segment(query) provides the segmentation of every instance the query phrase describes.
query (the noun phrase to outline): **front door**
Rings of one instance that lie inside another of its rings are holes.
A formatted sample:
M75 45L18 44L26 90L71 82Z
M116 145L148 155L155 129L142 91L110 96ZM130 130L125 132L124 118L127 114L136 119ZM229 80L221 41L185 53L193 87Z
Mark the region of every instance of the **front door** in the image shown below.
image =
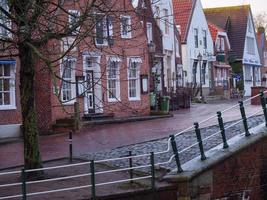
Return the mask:
M94 86L94 82L93 71L89 70L86 73L86 81L87 85L86 85L87 87L86 94L88 109L88 113L95 113L95 103Z

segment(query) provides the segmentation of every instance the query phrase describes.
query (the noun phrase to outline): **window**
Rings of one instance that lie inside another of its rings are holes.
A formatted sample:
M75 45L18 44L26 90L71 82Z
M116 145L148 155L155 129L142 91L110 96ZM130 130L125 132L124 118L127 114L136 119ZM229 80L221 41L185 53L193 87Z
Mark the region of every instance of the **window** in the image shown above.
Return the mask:
M244 71L245 77L245 81L252 81L252 73L251 69L253 69L249 66L244 66L244 69L245 73Z
M247 37L247 53L250 54L254 55L255 53L254 38L250 37Z
M175 49L176 53L176 57L180 57L179 41L178 40L175 36L175 47L176 45Z
M148 22L147 22L147 35L148 43L153 42L153 38L152 27L152 23Z
M120 88L119 71L119 65L120 59L115 57L111 57L108 62L107 75L108 82L107 80L108 87L107 85L108 91L108 101L111 102L117 101L120 100Z
M67 104L71 104L74 102L75 94L76 94L75 87L75 59L64 59L62 65L61 69L62 77L62 81L61 98L62 102Z
M113 37L113 18L110 16L106 16L103 14L96 14L95 19L96 17L96 37L95 39L96 45L105 45L112 44L113 42L112 35Z
M253 28L252 30L252 24L250 18L248 20L248 30L251 34L252 32Z
M128 90L129 100L140 100L140 86L139 71L141 60L142 59L137 57L135 58L130 58L130 61L128 71Z
M202 81L201 79L202 83L202 84L206 84L206 69L207 61L203 61L202 68Z
M124 38L131 38L131 29L132 31L131 22L131 17L129 16L121 16L121 37Z
M224 52L225 50L225 39L222 37L218 37L216 43L216 48L217 52Z
M7 109L15 109L15 79L14 64L10 64L9 62L11 61L5 61L8 63L5 63L0 61L0 110Z
M5 37L3 38L9 37L11 36L11 32L7 29L11 29L11 22L7 16L2 12L0 10L0 23L6 26L6 28L4 27L0 27L0 37ZM9 8L7 2L7 0L1 0L0 2L0 6L4 9L9 12Z
M155 6L155 16L157 25L160 26L160 10L159 6Z
M194 38L195 44L195 48L198 48L198 29L195 28L194 31Z
M196 84L196 76L197 70L198 62L196 59L193 64L193 83Z
M69 28L71 29L75 27L77 28L71 33L74 34L78 34L80 29L80 25L79 27L78 24L80 13L78 10L71 10L67 11L69 12Z
M207 31L205 30L203 30L203 43L204 49L207 49Z
M164 19L165 33L166 34L168 35L169 33L169 18L168 9L163 9L164 15Z

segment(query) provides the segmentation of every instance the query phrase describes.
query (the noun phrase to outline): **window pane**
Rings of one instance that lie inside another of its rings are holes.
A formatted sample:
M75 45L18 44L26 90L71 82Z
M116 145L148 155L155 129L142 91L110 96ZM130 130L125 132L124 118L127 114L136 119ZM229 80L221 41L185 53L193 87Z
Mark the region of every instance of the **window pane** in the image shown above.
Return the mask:
M4 86L4 80L2 79L0 79L0 92L5 90L3 90Z
M4 93L4 105L10 105L10 93Z
M3 93L0 93L0 105L3 105L4 101L3 103Z

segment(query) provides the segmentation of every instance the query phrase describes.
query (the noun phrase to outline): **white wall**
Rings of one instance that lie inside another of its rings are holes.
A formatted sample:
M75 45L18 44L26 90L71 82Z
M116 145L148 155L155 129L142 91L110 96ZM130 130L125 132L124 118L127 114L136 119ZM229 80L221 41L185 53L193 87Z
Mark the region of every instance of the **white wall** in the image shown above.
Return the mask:
M153 13L156 13L156 9L157 5L160 9L160 22L159 26L162 32L163 36L162 40L163 44L163 52L165 55L163 59L164 69L164 80L166 88L168 84L168 79L167 72L169 68L171 70L171 79L176 78L172 76L174 73L175 75L175 45L174 26L173 9L172 0L155 0L157 1L152 1L152 5ZM165 34L164 12L164 9L167 9L169 14L168 18L169 22L169 34ZM174 81L171 81L171 86L175 88L175 85L172 85ZM168 57L170 57L170 61L168 61Z
M192 19L189 30L187 38L187 43L182 46L182 52L183 62L185 70L187 70L187 77L186 82L187 80L190 84L193 80L192 78L193 76L193 64L194 60L196 60L199 53L203 56L203 60L207 60L209 62L211 55L214 55L214 51L212 38L210 33L200 0L197 0L194 12L193 13ZM194 33L194 28L198 28L198 35L199 43L198 48L195 48ZM207 32L207 49L204 49L203 41L203 37L202 30L206 30ZM207 62L206 75L206 84L202 86L205 87L209 87L209 81L210 77L208 75L208 68L209 64ZM198 64L196 78L197 76L197 83L201 82L200 81L199 66Z
M260 67L261 67L261 63L258 48L257 43L255 30L253 24L252 14L250 13L248 18L246 36L244 49L243 60L243 74L245 79L245 76L246 70L248 70L250 72L252 79L251 81L247 81L245 80L244 83L245 96L251 96L251 88L253 85L253 66L257 68ZM247 37L250 37L254 39L255 54L249 54L248 51L247 41ZM256 71L255 76L257 76L259 81L256 81L256 86L260 86L261 85L261 81L260 76L261 78L260 70L256 70L258 69L254 70ZM251 29L248 28L251 27Z

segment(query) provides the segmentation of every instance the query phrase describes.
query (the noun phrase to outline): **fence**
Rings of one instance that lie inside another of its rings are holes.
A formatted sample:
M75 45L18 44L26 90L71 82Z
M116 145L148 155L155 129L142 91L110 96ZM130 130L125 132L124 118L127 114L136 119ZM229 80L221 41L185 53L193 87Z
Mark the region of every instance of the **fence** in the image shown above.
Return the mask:
M151 179L151 189L155 191L155 167L158 166L171 163L174 159L177 169L177 173L182 173L183 171L180 160L179 155L184 152L198 145L199 147L200 156L201 160L206 160L203 142L219 134L221 135L222 139L223 148L228 148L229 146L227 142L225 131L239 123L243 122L245 133L245 137L249 137L250 133L248 128L247 119L248 118L263 112L265 120L265 126L267 126L267 114L265 94L267 90L257 95L228 108L222 111L218 111L217 114L210 117L198 123L197 121L194 125L174 135L171 135L168 140L166 150L138 155L132 155L131 151L127 157L114 158L99 160L92 160L88 162L77 163L65 165L55 166L37 169L28 169L30 170L23 169L20 171L13 171L0 173L0 177L15 174L20 174L21 178L21 182L0 185L0 188L7 188L15 186L21 186L21 193L16 195L0 197L0 200L8 199L21 198L25 200L29 197L42 195L60 192L76 190L87 188L91 190L92 199L96 199L96 188L102 186L135 181L140 180ZM62 177L31 181L26 180L27 173L34 172L59 169L78 166L82 166L87 164L90 169L90 173L86 173ZM33 184L57 181L62 181L70 179L80 178L81 177L90 177L90 180L87 185L57 189L31 193L27 192L27 187ZM175 139L178 136L193 129L196 134L197 142L179 151L178 151ZM97 164L113 161L125 160L125 159L129 161L129 167L95 172L96 163ZM203 139L201 133L200 125L214 118L218 118L219 131ZM107 182L97 183L96 180L98 175L108 174L118 172L122 172L127 170L130 174L130 178ZM222 114L236 107L240 108L241 119L226 127L224 125ZM254 98L260 98L262 108L248 117L246 115L244 104ZM138 166L133 166L132 160L141 157L150 157L150 164ZM140 177L133 177L133 170L143 169L141 168L150 168L150 173ZM172 156L167 161L155 163L155 157L172 151ZM72 134L69 138L70 152L70 161L72 161Z

